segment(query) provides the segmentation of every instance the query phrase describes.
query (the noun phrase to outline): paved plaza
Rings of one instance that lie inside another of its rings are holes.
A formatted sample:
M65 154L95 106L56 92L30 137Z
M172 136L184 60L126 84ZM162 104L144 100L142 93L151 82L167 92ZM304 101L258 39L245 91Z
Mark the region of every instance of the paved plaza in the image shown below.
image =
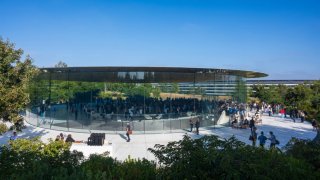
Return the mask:
M102 153L105 151L111 151L111 156L120 160L124 160L129 156L132 158L145 158L151 160L155 160L155 157L146 149L154 147L155 144L166 144L171 141L177 141L182 139L185 134L193 138L199 138L205 135L216 135L223 138L229 138L233 135L239 140L251 145L251 141L249 141L250 129L234 129L230 127L221 127L216 127L200 128L200 135L188 132L167 133L157 134L135 134L131 135L131 142L126 142L126 137L124 131L117 134L106 134L106 141L104 146L98 147L87 146L86 144L78 144L72 147L72 148L83 152L87 158L91 153ZM263 123L257 125L257 130L258 136L262 130L268 138L269 134L269 131L273 131L276 137L280 142L279 148L282 148L293 137L304 139L312 139L316 136L316 132L312 130L312 125L308 122L301 123L298 119L295 124L291 119L275 117L263 116ZM47 143L49 138L53 139L62 132L66 135L70 133L75 140L86 141L91 134L87 133L65 132L40 128L29 124L27 124L27 128L18 134L18 138L30 138L38 136L41 136L41 140ZM8 132L1 136L0 137L0 144L7 144L12 132ZM270 141L267 141L266 147L269 146Z

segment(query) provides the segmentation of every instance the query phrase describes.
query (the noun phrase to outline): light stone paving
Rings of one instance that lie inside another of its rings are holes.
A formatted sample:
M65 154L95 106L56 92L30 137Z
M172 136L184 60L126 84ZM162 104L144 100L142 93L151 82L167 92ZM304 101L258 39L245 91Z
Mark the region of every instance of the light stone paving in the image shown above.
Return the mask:
M132 158L145 158L151 160L155 160L155 157L146 149L154 147L155 144L166 144L171 141L177 141L182 139L185 134L193 138L198 138L204 135L211 135L213 134L223 138L230 138L233 134L237 139L251 145L251 141L249 141L250 129L234 129L230 127L220 127L218 128L200 128L200 135L196 135L193 133L188 132L156 134L135 134L131 135L131 142L126 142L125 132L118 134L106 134L106 144L111 143L111 147L106 146L105 150L102 148L85 148L84 153L87 156L92 153L102 153L106 150L111 149L112 153L112 157L116 158L119 160L124 160L129 156ZM291 119L287 118L287 119L275 117L262 116L263 122L257 125L257 129L258 136L262 130L268 138L269 134L269 131L273 131L276 137L280 142L279 148L281 148L293 137L304 139L312 139L316 136L316 132L312 130L312 125L308 122L301 123L298 119L295 124ZM45 129L37 127L27 124L27 128L18 134L18 138L30 138L38 136L45 142L50 138L54 139L61 131ZM72 135L75 140L79 140L86 141L90 134L88 133L82 133L70 132ZM7 144L12 132L8 132L1 136L0 137L0 144ZM271 141L267 141L266 147L268 147ZM68 132L62 132L66 135L70 133Z

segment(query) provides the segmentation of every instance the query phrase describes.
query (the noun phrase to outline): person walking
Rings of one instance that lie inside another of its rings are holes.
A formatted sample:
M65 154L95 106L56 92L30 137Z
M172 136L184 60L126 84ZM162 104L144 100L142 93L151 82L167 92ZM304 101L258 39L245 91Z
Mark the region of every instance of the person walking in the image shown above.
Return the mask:
M249 126L251 130L251 135L253 131L253 129L255 126L255 122L253 117L252 117L249 123Z
M313 131L317 131L318 129L318 124L316 120L314 118L312 121Z
M258 138L260 146L260 147L264 148L265 143L266 143L267 138L268 137L264 136L264 132L262 131L261 130L261 134Z
M196 119L195 128L196 126L196 132L198 136L199 134L200 120L198 116Z
M193 130L193 124L194 126L193 118L190 118L189 122L190 124L190 132L194 131Z
M284 109L284 118L287 118L287 113L286 115L287 111L287 108L286 107L282 108Z
M276 142L276 138L272 131L270 131L269 134L270 134L270 138L267 138L271 141L270 145L270 149L273 148L275 148Z
M301 123L303 123L305 119L305 112L303 111L301 111L300 114Z
M10 137L10 141L11 139L12 141L16 140L18 136L17 137L17 132L15 131L13 131L13 135Z
M257 134L256 132L257 128L255 127L253 127L253 129L251 133L251 138L252 136L251 140L252 138L252 146L256 146Z
M130 142L131 138L130 140L130 134L132 134L132 132L131 128L130 123L127 123L126 130L127 142Z

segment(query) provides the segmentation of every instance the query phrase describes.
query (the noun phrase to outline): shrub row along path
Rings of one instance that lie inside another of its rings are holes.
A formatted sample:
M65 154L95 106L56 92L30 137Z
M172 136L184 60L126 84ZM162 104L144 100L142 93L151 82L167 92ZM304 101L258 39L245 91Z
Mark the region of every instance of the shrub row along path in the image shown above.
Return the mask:
M156 144L166 144L171 141L176 141L181 140L183 136L187 134L193 138L199 138L204 135L216 135L222 138L229 138L233 135L239 140L248 144L252 144L249 138L250 132L250 128L246 129L234 129L230 127L209 127L205 128L200 128L200 134L198 135L185 131L185 133L150 134L135 134L131 135L131 142L126 142L125 137L125 132L118 134L106 134L106 142L112 142L108 149L112 149L111 156L120 160L124 160L129 156L132 158L145 158L151 160L155 159L151 153L147 151L148 148L152 148ZM311 140L315 138L317 133L313 129L310 123L306 121L302 123L297 119L295 124L290 118L271 117L264 115L262 124L256 124L258 136L262 130L268 138L269 136L269 131L273 131L276 137L281 143L277 146L281 149L293 137L301 139L309 139ZM26 123L28 127L18 134L18 138L33 138L39 135L44 142L48 142L49 138L55 139L56 136L61 133L61 131L52 130L36 127ZM86 133L67 132L63 132L66 135L70 133L75 140L81 140L86 141L90 134ZM0 136L0 145L7 144L12 132L8 132ZM87 156L93 152L94 147L88 146L83 151L84 155ZM269 147L270 141L267 141L266 147ZM99 150L101 154L103 152Z

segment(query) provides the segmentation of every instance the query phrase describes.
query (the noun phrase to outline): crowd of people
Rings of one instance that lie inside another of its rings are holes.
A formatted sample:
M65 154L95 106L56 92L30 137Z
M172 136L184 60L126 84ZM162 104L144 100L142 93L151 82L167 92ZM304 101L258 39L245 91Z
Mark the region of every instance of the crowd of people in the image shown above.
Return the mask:
M302 110L299 110L297 107L288 109L285 105L279 104L270 104L263 102L261 104L253 103L250 104L250 110L255 109L260 110L265 113L266 113L270 116L274 116L277 115L283 118L287 118L289 116L295 123L296 119L300 119L302 123L304 122L307 115L306 111Z
M270 116L278 112L279 114L280 112L282 117L285 117L284 107L280 105L269 105L265 103L257 104L259 103L241 104L231 103L233 104L228 104L227 108L227 112L229 116L229 121L232 128L238 128L245 129L250 128L250 133L249 140L252 141L252 145L256 147L256 142L259 141L259 145L260 147L264 147L268 139L269 141L270 139L270 148L275 148L276 145L280 143L276 138L276 137L272 131L269 132L269 137L266 137L263 131L261 131L259 137L257 132L258 128L257 128L256 124L262 123L262 117L263 113L268 113Z
M78 143L82 143L84 141L78 141L74 140L71 134L70 135L69 133L65 139L65 135L63 133L59 133L61 134L57 135L55 141L63 141L67 143L74 143L74 142Z
M94 103L78 103L75 101L71 101L67 104L67 108L70 112L74 112L80 110L89 115L93 111L97 113L114 114L125 114L131 117L135 115L148 114L167 114L171 113L176 114L180 114L189 112L200 113L214 113L215 108L220 106L224 103L223 101L205 100L200 100L196 98L177 98L173 99L169 98L166 99L158 98L145 97L136 95L137 96L130 96L124 99L120 98L116 99L108 98L103 99L98 97Z
M253 121L256 123L262 123L262 111L257 108L253 109L254 108L250 108L250 110L248 110L248 106L250 106L250 105L242 103L239 104L233 103L232 104L228 104L227 111L227 115L229 115L229 122L232 128L240 128L245 129L249 127L251 128L251 125ZM251 111L255 111L255 112L253 116L250 116L249 112L253 112ZM250 121L248 120L249 118L250 120Z
M128 120L132 119L134 115L149 114L164 114L173 113L181 115L189 112L193 112L193 114L190 118L190 132L192 132L195 127L195 133L199 135L200 119L196 114L199 113L220 113L224 110L229 117L229 120L231 127L238 128L250 128L250 135L249 139L252 141L252 145L256 146L256 141L258 140L260 146L264 147L267 140L270 140L270 147L273 147L279 143L272 131L269 132L270 137L268 138L265 136L263 131L260 131L260 135L258 137L256 124L262 123L262 116L264 112L270 116L278 115L284 118L286 118L288 114L295 122L296 118L300 118L302 123L305 122L306 112L299 110L296 108L290 109L288 113L286 106L279 104L268 104L264 102L259 104L254 102L248 104L240 103L230 100L205 100L194 98L180 98L172 99L168 98L166 99L137 96L131 96L124 99L120 98L116 99L106 98L105 99L97 98L94 103L86 103L84 102L80 103L74 100L66 103L66 107L67 111L76 114L80 111L88 116L92 115L92 112L103 114L107 114L120 113L125 114ZM126 131L127 140L129 143L132 130L130 124L127 124L125 131ZM316 120L312 120L312 126L315 131L319 130L319 125ZM65 140L67 142L75 142L70 133ZM62 133L56 137L56 140L64 140ZM39 111L47 111L42 106ZM16 139L16 134L12 136L12 140Z
M81 116L82 119L91 119L114 120L118 116L122 116L126 120L136 120L149 119L147 115L152 115L150 119L159 119L174 118L190 116L190 114L213 114L217 115L225 109L228 101L220 100L214 100L191 98L168 98L164 99L160 98L145 97L139 95L129 96L125 98L119 98L115 99L111 98L97 98L93 101L89 102L78 99L74 99L59 105L51 105L47 103L41 105L35 109L40 117L48 116L52 117L64 107L62 110L67 112L67 114L74 116L75 121Z

